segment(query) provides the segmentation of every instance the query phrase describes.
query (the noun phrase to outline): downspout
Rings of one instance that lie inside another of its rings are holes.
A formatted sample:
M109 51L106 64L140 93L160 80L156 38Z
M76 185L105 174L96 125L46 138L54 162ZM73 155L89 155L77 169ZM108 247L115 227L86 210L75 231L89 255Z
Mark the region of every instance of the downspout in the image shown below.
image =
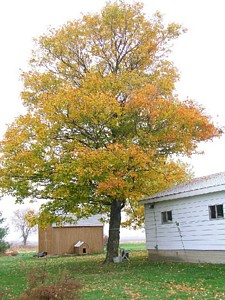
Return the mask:
M179 222L176 221L175 223L177 227L178 232L181 240L182 245L186 259L187 263L188 262L188 258L186 250L184 245L182 233L181 231Z

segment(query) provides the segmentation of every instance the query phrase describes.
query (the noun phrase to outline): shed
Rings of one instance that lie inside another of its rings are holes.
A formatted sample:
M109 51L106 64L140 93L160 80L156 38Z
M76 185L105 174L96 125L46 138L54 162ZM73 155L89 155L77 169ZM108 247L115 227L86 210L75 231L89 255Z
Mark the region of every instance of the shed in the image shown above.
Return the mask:
M77 254L81 255L88 254L89 252L89 245L83 241L78 241L74 246L74 253Z
M83 247L80 248L80 251L84 251L86 246L86 253L98 253L103 252L103 223L98 220L102 217L98 215L89 218L80 220L74 224L70 224L66 223L61 226L57 226L55 223L45 229L39 228L38 235L38 251L41 252L45 251L49 254L53 255L70 254L75 254L75 245L79 242L83 242Z
M176 186L141 200L140 204L144 204L145 218L146 245L150 260L164 260L198 262L219 263L225 263L225 220L224 216L225 198L225 172L193 179L185 183Z

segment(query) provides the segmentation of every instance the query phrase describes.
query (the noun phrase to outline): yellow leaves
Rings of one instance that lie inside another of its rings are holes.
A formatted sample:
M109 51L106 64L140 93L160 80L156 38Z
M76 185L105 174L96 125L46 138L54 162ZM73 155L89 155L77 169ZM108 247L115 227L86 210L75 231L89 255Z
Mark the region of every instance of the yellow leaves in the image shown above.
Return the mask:
M96 194L99 195L103 195L113 197L117 199L124 199L135 196L135 189L134 187L139 181L142 174L147 171L154 155L154 151L149 150L143 151L139 145L127 145L115 143L107 146L105 149L89 149L85 147L76 147L74 151L74 156L76 159L76 171L78 176L78 180L91 180L95 181L97 185Z
M76 101L71 109L71 114L72 118L76 118L76 120L82 120L85 118L90 120L95 123L99 123L104 124L112 119L113 115L120 113L119 105L115 98L109 93L105 93L97 92L91 95L85 95L85 91L81 90L74 100Z
M160 102L164 101L165 100L159 98L159 95L157 89L153 85L149 84L144 87L144 88L137 90L133 91L133 92L129 98L126 106L127 110L131 112L131 113L136 111L139 114L150 116L154 118L153 123L159 115Z
M29 227L33 227L38 224L38 214L34 212L36 211L33 210L28 210L25 215L25 219L29 226Z
M178 113L181 116L185 116L185 121L188 125L190 129L190 132L192 136L199 140L206 140L216 136L220 136L220 130L213 125L210 121L210 117L206 115L204 109L196 103L195 102L190 100L186 100L179 106Z
M143 142L147 143L151 143L154 149L158 147L162 148L162 153L181 153L189 155L195 150L198 141L202 140L206 140L219 135L219 130L210 121L209 117L205 115L201 107L189 100L182 102L172 98L165 98L160 95L156 87L152 85L145 85L142 89L134 90L127 102L125 109L135 119L136 125L136 131L140 139L143 139Z
M31 105L35 104L36 107L34 111L37 116L41 116L44 123L54 124L57 128L57 124L63 123L71 128L76 124L90 123L94 131L94 125L103 125L111 122L111 126L115 126L116 121L113 116L120 114L120 106L114 95L117 91L116 84L115 87L111 84L109 79L104 81L100 77L93 73L91 73L87 77L83 87L75 88L69 83L58 86L55 88L54 92L42 90L42 92L36 95L35 102L32 102Z
M109 176L111 177L105 179L104 181L99 183L98 186L97 192L95 193L100 194L110 196L117 199L126 199L126 196L128 196L123 194L125 194L126 182L121 178L119 178L113 175Z
M38 224L39 227L43 229L46 229L47 227L48 226L55 222L56 222L57 218L56 216L52 216L47 210L41 208L40 212L35 216L33 220L34 224Z
M100 170L107 171L105 170L115 172L122 175L128 171L132 173L132 168L137 167L141 168L145 166L147 161L151 160L155 152L150 150L146 151L143 151L140 146L136 145L125 145L116 143L109 145L104 149L102 148L94 150L95 149L89 149L85 147L79 147L75 148L74 153L75 156L78 161L81 160L86 162L88 173L90 172L97 175ZM93 170L98 166L96 172ZM92 167L92 171L90 170Z

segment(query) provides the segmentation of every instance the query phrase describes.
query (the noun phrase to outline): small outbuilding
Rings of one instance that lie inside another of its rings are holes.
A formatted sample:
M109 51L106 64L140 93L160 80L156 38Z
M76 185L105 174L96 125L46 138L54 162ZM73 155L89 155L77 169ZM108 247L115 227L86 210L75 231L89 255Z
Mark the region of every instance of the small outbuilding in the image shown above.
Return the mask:
M77 242L74 246L74 253L77 254L81 255L88 254L89 252L89 245L83 241L81 241Z
M45 229L39 228L38 237L38 251L41 252L45 251L51 255L74 254L86 254L99 253L103 252L103 224L100 220L101 216L97 215L86 219L80 219L77 223L73 224L68 224L66 223L61 226L57 226L55 223Z
M145 215L145 220L146 242L149 258L151 260L163 260L217 263L225 263L225 214L224 210L225 204L225 172L194 179L187 182L151 196L140 201L144 205Z

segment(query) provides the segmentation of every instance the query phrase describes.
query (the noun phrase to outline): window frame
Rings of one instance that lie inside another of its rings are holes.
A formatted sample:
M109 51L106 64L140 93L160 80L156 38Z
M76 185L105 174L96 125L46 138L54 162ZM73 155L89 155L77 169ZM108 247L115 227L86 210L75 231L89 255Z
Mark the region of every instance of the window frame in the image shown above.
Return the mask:
M165 211L161 212L161 223L164 224L169 224L173 223L173 219L172 210L168 210L170 211Z
M217 220L224 219L224 209L223 204L220 203L220 204L209 205L208 207L209 213L209 219L212 220ZM222 210L218 212L218 208L221 207L222 205ZM214 209L214 212L212 212L212 209ZM222 211L222 216L221 214ZM215 214L215 218L214 216Z

